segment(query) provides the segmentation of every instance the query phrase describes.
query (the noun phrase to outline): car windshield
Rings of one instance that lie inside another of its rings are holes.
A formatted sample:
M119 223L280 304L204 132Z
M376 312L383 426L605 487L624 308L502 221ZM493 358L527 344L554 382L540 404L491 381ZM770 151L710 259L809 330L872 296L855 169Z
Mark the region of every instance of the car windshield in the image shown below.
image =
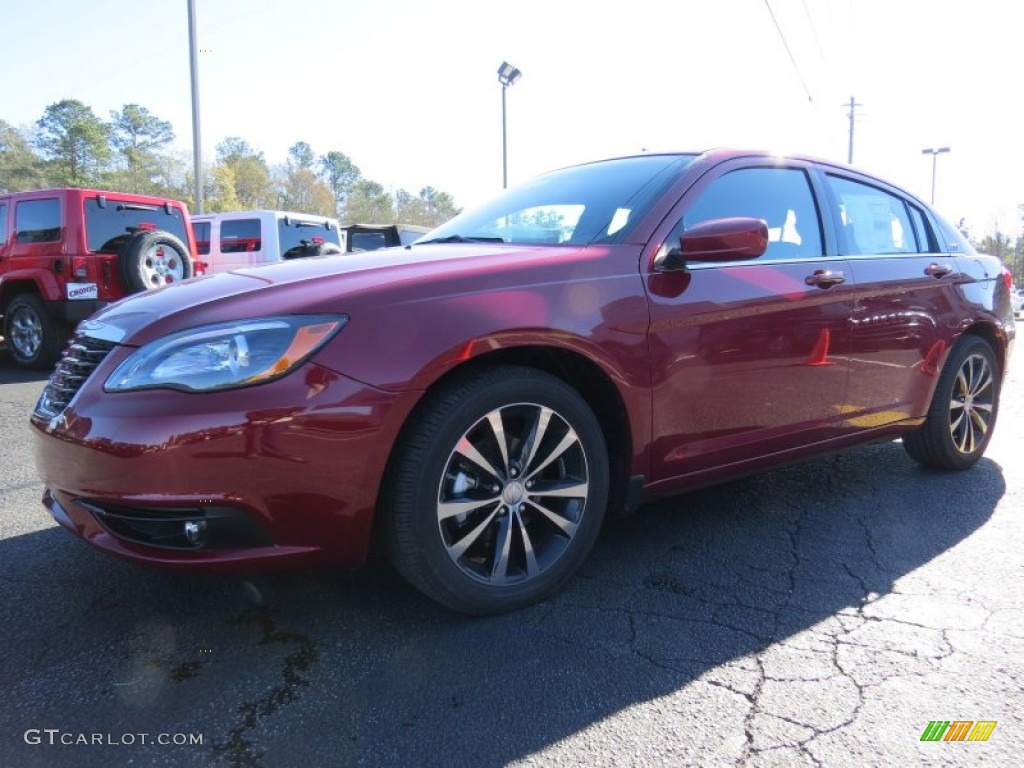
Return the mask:
M693 160L694 155L644 155L571 167L542 175L503 193L485 205L461 214L422 238L418 243L487 241L523 244L558 244L581 245L595 243L610 244L624 241L652 204Z

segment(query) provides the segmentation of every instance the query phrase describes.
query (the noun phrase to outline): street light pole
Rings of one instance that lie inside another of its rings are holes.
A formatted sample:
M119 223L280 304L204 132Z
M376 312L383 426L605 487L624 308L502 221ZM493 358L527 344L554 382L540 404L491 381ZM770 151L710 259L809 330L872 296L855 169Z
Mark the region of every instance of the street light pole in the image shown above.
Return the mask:
M937 161L937 155L950 152L950 147L941 147L939 148L927 148L922 150L922 154L928 155L929 153L932 157L932 169L931 192L931 198L930 202L934 207L935 199L936 173Z
M189 39L190 51L191 89L193 136L195 203L196 213L202 214L204 210L201 150L199 101L198 78L198 54L196 34L196 23L195 0L188 0Z
M511 65L507 62L503 62L498 71L498 78L502 88L502 141L503 175L503 188L507 188L507 130L506 107L506 94L507 88L519 80L522 75L521 71Z
M502 97L502 141L503 175L503 189L507 187L507 115L506 100L507 84L502 83L501 95Z

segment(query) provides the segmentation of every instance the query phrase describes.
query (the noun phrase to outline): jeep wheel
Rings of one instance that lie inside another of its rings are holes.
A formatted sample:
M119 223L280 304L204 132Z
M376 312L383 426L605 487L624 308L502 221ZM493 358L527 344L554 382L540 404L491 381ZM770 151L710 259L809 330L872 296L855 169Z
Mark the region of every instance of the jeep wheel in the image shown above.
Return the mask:
M8 306L4 316L4 335L10 348L15 364L25 369L44 369L53 365L57 360L66 343L69 333L67 327L51 320L47 315L42 300L34 295L22 295L14 298Z
M185 245L174 235L161 231L138 231L125 242L120 252L118 261L121 279L127 291L135 293L179 282L192 276L191 262Z

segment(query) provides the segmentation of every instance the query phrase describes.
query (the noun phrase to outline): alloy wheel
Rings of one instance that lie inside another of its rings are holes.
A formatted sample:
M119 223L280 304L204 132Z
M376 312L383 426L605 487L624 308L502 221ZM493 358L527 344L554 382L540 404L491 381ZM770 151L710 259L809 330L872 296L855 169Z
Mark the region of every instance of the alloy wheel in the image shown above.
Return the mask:
M488 412L461 436L449 457L440 480L437 504L438 529L448 555L462 572L478 582L493 586L513 585L534 579L558 561L576 534L584 514L590 487L587 458L579 436L562 416L551 408L531 403L515 403Z
M35 357L39 350L43 340L43 330L41 321L37 314L29 307L21 306L16 309L11 320L11 343L22 358L29 359Z
M971 454L984 439L989 429L993 414L994 400L994 378L988 362L985 357L979 354L971 354L963 362L955 378L949 409L950 417L950 432L956 449L963 454Z

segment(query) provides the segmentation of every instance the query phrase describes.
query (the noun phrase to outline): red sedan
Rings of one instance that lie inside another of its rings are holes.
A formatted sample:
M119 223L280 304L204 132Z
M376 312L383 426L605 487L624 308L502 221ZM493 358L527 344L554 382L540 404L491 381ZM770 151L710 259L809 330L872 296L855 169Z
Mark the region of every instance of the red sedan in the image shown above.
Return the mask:
M189 569L360 565L377 535L400 572L419 590L454 609L474 613L503 612L537 601L563 585L594 545L606 510L858 443L900 438L912 458L931 467L966 470L982 456L995 424L1002 380L1014 333L1010 275L994 257L982 256L920 199L851 168L810 159L718 150L700 154L647 154L576 166L543 175L455 219L406 248L304 260L204 277L120 302L82 323L32 415L38 468L47 486L44 502L59 522L99 548L135 561Z

